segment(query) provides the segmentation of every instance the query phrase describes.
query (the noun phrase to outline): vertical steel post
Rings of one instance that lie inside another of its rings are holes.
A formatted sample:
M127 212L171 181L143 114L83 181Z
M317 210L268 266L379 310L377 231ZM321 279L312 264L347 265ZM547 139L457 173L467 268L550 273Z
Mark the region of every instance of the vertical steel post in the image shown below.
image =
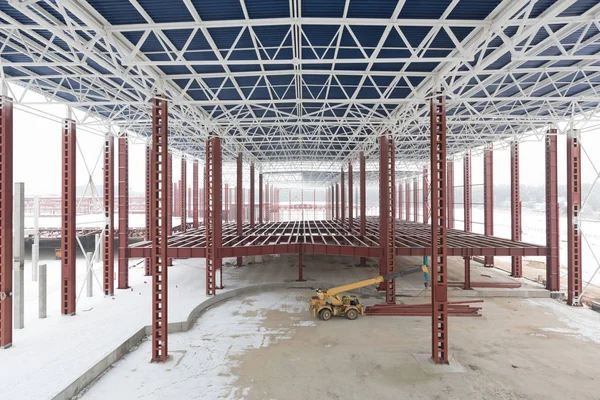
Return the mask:
M4 96L0 96L0 348L9 348L12 344L13 322L13 301L12 297L13 285L13 162L13 103L11 98Z
M224 187L224 209L223 211L225 224L229 222L229 195L230 193L228 184L225 184Z
M398 183L398 219L403 220L405 216L404 209L404 202L405 200L403 186L404 188L404 184L402 182Z
M576 306L580 305L580 297L582 289L582 273L581 269L582 265L581 260L582 253L581 234L579 223L579 216L581 205L581 153L579 132L574 130L570 130L567 139L567 228L568 250L568 273L567 304Z
M335 184L336 204L336 220L338 220L341 218L340 205L340 187L338 183Z
M359 175L360 205L360 237L364 238L366 231L366 163L365 156L363 151L361 151L359 157ZM360 262L362 267L366 267L366 257L361 257Z
M519 145L517 140L514 140L511 144L511 212L512 216L511 221L511 239L514 241L521 241L521 224L522 224L520 192L519 163ZM511 277L521 278L523 276L522 271L522 256L511 256Z
M454 161L448 161L447 164L447 205L448 209L447 213L448 219L448 229L454 229L455 223L455 214L454 210L455 206L454 199Z
M24 329L25 309L24 261L25 249L24 241L25 235L25 184L21 182L14 183L13 208L13 294L13 325L14 329Z
M557 171L557 132L555 128L552 128L547 131L545 156L546 166L546 239L547 254L546 261L546 289L552 291L556 291L560 290L560 277L559 270L560 266L559 249L559 213Z
M396 257L395 244L395 225L396 227L395 215L395 149L393 137L385 135L381 135L380 141L380 227L382 255L380 269L380 275L389 274L395 272ZM387 304L395 304L396 300L395 289L395 278L384 282Z
M192 194L192 208L193 228L199 228L199 214L198 207L199 187L198 189L199 183L199 164L198 160L193 160L193 171Z
M221 142L219 137L212 137L207 140L206 147L206 182L205 186L206 198L205 204L207 209L206 218L206 294L211 296L216 294L216 288L222 288L222 260L220 254L220 249L222 245L222 204L221 200L222 192L222 159ZM219 275L219 282L217 285L217 272Z
M177 204L174 200L173 179L173 159L172 154L168 154L167 158L168 157L166 169L166 186L165 184L166 193L163 194L165 198L165 206L167 210L166 215L167 213L167 243L168 241L168 237L173 234L173 211ZM173 266L173 260L171 257L167 257L167 266ZM165 146L168 147L168 143L165 142Z
M169 180L171 159L168 153L168 122L167 101L163 98L152 98L152 141L151 164L151 236L152 244L151 257L152 279L152 362L165 362L168 355L168 339L167 335L168 321L168 295L167 291L168 287L168 259L167 261L169 228L168 220L170 215L168 196L171 186Z
M447 208L446 203L447 178L446 163L446 112L445 95L437 94L431 101L430 115L431 121L431 178L432 218L431 231L432 237L431 241L432 245L431 255L432 311L432 358L435 363L448 363L448 335L447 272L447 247L446 238L447 234L446 217Z
M263 199L264 192L263 187L263 174L259 172L259 191L258 189L259 195L259 205L258 209L259 215L259 224L263 224L263 212L264 208Z
M349 205L348 210L348 217L349 219L348 224L348 228L350 232L352 232L353 226L353 174L352 165L350 161L348 164L348 200Z
M340 200L341 206L341 222L343 225L345 218L345 180L343 168L342 166L340 176L341 196L341 202Z
M145 207L145 225L146 229L144 238L147 242L151 240L151 197L150 193L151 189L151 154L152 146L146 146L146 165L145 198L146 202ZM145 258L145 276L151 276L151 258Z
M335 185L333 185L330 187L330 191L331 195L330 194L331 202L331 218L332 220L337 219L336 210L335 190Z
M76 245L77 241L76 232L76 140L76 124L74 120L70 119L63 120L62 151L62 213L61 246L61 280L62 284L61 301L61 314L66 315L74 315L76 311ZM112 274L111 276L111 289L112 287Z
M464 285L463 289L466 290L470 290L472 289L471 284L470 274L471 270L470 269L470 265L471 257L467 256L464 257Z
M430 190L429 185L428 173L428 169L424 167L423 172L423 190L422 194L423 198L423 224L429 224L430 213L429 194Z
M414 222L418 222L418 181L417 177L413 177L413 214Z
M128 173L128 139L124 132L123 136L119 137L118 143L119 149L119 165L118 176L119 180L118 205L118 216L119 220L118 235L118 289L125 289L129 288L128 279L128 260L127 253L128 239L129 217L129 196Z
M406 180L404 186L405 184L405 203L406 207L405 212L405 217L406 221L410 221L411 202L410 199L410 184L409 180Z
M471 151L467 149L463 162L463 168L464 172L463 185L464 194L463 198L464 214L464 232L472 232L472 198L471 175Z
M187 160L182 155L181 162L181 171L180 194L180 199L181 227L181 232L187 232Z
M250 181L249 204L249 215L250 229L255 229L255 168L253 162L250 167Z
M265 184L265 220L267 223L270 222L270 192L269 183Z
M237 230L237 234L241 239L242 233L242 214L243 192L243 157L241 152L239 152L237 158L237 179L236 202L236 218ZM238 267L242 267L242 257L237 257L237 263Z
M494 211L493 188L493 147L484 148L484 232L486 236L493 236L494 228ZM485 267L494 267L494 256L484 256L484 263Z

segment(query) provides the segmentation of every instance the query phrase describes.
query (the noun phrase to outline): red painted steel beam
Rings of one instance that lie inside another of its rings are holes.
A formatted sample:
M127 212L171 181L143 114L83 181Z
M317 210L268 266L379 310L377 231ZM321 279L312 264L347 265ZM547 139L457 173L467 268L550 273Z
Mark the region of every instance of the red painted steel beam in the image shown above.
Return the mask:
M177 203L174 202L173 177L173 159L172 154L168 154L167 166L166 167L167 172L166 177L166 193L162 193L165 197L166 202L165 206L167 210L167 235L169 236L173 234L173 211ZM167 266L173 266L172 258L167 258Z
M397 195L398 203L398 219L403 220L405 216L404 209L404 203L405 199L403 187L403 183L399 182L397 186L398 188L398 192L397 190L398 196Z
M241 152L239 152L237 158L237 179L236 202L236 217L237 233L241 239L242 233L242 214L243 192L243 157ZM237 257L237 263L238 267L241 267L243 261L242 257Z
M493 236L494 229L494 209L493 192L494 188L493 181L493 147L489 147L484 150L484 228L484 232L486 236ZM494 267L494 256L486 256L484 262L484 267Z
M546 170L546 245L547 250L546 265L546 271L547 275L546 284L546 289L552 291L556 291L560 290L560 277L559 270L560 266L559 249L559 213L557 171L557 142L556 129L552 128L547 131L545 152Z
M455 209L454 194L454 161L447 161L447 196L448 218L448 229L454 229L455 218L454 207Z
M407 179L404 184L405 198L405 219L406 221L410 221L411 202L410 195L410 183Z
M187 232L187 161L183 156L181 159L181 172L180 195L180 199L181 227L181 232Z
M432 300L432 358L435 363L448 363L448 318L447 281L447 221L446 214L447 210L446 203L447 178L446 163L446 110L445 95L437 94L431 101L430 113L431 125L431 142L430 146L431 160L431 183L432 213L431 236L432 249L431 266Z
M62 288L61 295L61 314L66 315L75 315L76 310L76 203L76 124L74 120L68 119L63 120L62 141L62 212L61 245L61 284Z
M464 196L463 194L464 212L464 232L472 232L472 194L471 175L472 171L471 166L471 151L467 149L463 162L463 174L464 172L463 184Z
M335 185L336 201L336 219L340 219L341 215L340 208L340 188L339 184L336 183Z
M429 224L430 214L429 194L430 192L428 174L428 169L424 167L423 172L423 195L422 193L423 199L423 224Z
M263 224L263 211L264 207L263 200L263 174L259 172L259 209L258 207L259 215L259 224Z
M344 221L345 219L345 204L346 206L345 199L345 179L344 175L343 166L340 173L341 197L341 220Z
M192 224L193 228L199 228L199 213L198 209L199 187L199 165L198 160L193 160L193 171L192 194L192 216L193 220Z
M470 277L471 273L471 257L466 256L468 257L463 257L464 259L464 283L463 288L464 290L468 290L472 289L471 281Z
M250 167L250 178L249 209L249 218L250 228L254 230L255 224L255 168L253 162Z
M349 206L348 211L348 228L349 232L352 232L353 222L353 173L352 166L351 162L349 162L348 167L348 195L349 193L348 202Z
M12 295L13 287L13 102L11 98L4 96L0 96L0 348L9 348L12 344L13 320L13 299Z
M511 201L511 239L514 241L521 241L522 233L522 219L521 210L520 189L519 166L519 145L517 139L511 143ZM511 256L511 277L521 278L523 276L522 265L522 257L518 256Z
M222 287L222 255L220 254L222 243L222 204L221 200L222 186L222 159L221 142L219 137L212 137L207 140L206 145L206 182L205 186L207 214L206 225L206 294L210 296L215 295L217 287ZM221 277L217 286L217 271Z
M382 254L380 260L380 274L389 274L394 272L396 264L395 239L396 235L395 230L396 225L395 206L395 147L393 137L386 135L380 136L380 188L379 192L380 200L380 245L382 249ZM396 304L395 278L384 282L387 304Z
M225 184L224 187L224 211L223 209L224 220L227 224L229 221L229 195L230 193L228 184ZM267 222L268 220L268 215L267 217Z
M582 180L581 176L582 172L580 139L578 131L570 131L567 138L567 228L568 250L568 273L567 304L577 306L581 305L580 301L580 297L582 290L582 252L581 233L579 223L581 204L581 184Z
M167 101L163 98L152 98L152 140L151 163L151 229L152 253L151 257L152 279L152 362L163 362L167 360L168 352L168 307L167 303L168 297L168 273L168 234L169 227L168 220L170 216L168 196L170 188L169 181L171 158L168 153L168 122Z
M152 148L151 145L146 147L146 170L145 193L145 198L146 202L145 207L145 229L146 227L144 238L145 240L150 241L151 239L150 230L151 232L151 196L150 192L151 188L151 152ZM150 257L145 257L145 276L151 276L151 261Z
M359 179L360 201L360 235L361 239L365 237L366 231L366 163L365 156L363 151L361 151L359 157ZM366 258L361 256L360 262L362 267L366 267Z
M118 289L129 289L128 278L129 269L128 264L129 259L126 253L128 245L129 209L128 160L129 162L128 151L128 140L126 136L121 136L118 141L119 151L119 169L118 173L119 183L118 182L119 189L118 196L119 194L118 213L119 222L118 231Z
M103 264L102 285L105 297L114 295L115 251L114 224L115 206L115 184L114 167L115 142L113 136L107 135L104 144L104 216L107 222L104 228L104 257Z
M269 184L265 184L265 222L271 222L270 215L270 193Z
M418 181L417 177L413 177L413 205L414 203L413 210L413 217L414 222L418 222L418 194L419 190L418 185Z

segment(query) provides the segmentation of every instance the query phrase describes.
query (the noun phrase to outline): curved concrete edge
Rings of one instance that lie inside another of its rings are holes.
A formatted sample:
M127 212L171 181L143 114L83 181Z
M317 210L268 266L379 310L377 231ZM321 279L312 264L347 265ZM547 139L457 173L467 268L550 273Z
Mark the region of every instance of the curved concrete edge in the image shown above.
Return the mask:
M168 323L168 332L173 333L184 332L190 329L201 314L210 307L216 304L238 296L267 291L282 289L308 289L318 287L332 287L331 283L310 281L300 282L290 281L255 285L233 289L218 294L202 302L192 310L185 321L174 322ZM54 400L67 400L78 394L91 384L109 369L113 364L119 360L143 340L146 336L151 334L151 326L148 325L141 328L134 334L108 354L87 371L77 378L68 386L52 398Z
M307 289L321 287L330 287L335 286L329 282L306 281L302 282L291 281L287 282L277 282L248 286L225 291L205 300L192 310L185 321L173 322L168 324L168 333L176 333L188 331L203 312L213 305L235 297L255 293L283 289ZM127 353L147 336L151 334L151 325L143 327L78 378L62 391L51 399L56 400L67 400L78 394L92 383ZM549 297L549 292L542 290L538 291L532 290L523 290L515 296L515 288L510 290L489 292L481 291L467 291L461 292L460 296L471 297L519 297L524 298Z

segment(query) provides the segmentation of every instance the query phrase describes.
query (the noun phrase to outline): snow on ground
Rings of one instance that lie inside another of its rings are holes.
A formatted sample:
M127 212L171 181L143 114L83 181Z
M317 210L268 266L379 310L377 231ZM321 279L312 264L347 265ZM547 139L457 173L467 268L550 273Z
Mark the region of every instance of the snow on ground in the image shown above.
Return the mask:
M165 363L156 364L149 362L148 355L151 351L151 342L147 340L142 343L137 350L131 352L118 362L106 374L79 397L84 400L105 399L134 399L149 398L160 399L164 398L181 399L234 399L243 398L249 388L240 389L233 386L238 377L231 374L231 370L239 364L236 358L249 350L268 346L291 338L296 328L288 327L265 327L263 323L268 312L274 311L295 314L306 310L306 302L297 301L297 292L268 292L238 300L231 300L207 311L188 332L170 335L169 347L172 358ZM314 321L298 321L296 326L315 326Z
M568 334L570 336L576 337L582 340L592 341L600 345L600 313L591 312L587 307L571 307L553 300L528 299L528 303L544 308L546 312L555 315L559 321L568 326L568 328L561 328L551 327L543 328L544 331L562 333Z

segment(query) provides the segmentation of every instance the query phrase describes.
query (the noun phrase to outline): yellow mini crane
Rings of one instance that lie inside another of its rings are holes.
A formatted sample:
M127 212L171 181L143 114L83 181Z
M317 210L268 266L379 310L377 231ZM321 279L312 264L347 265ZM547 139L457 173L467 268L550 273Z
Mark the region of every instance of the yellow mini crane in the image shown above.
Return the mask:
M346 295L340 297L338 294L352 290L381 283L381 282L403 276L415 272L424 271L426 280L428 272L427 267L424 265L417 268L405 271L400 271L336 287L327 290L317 289L316 296L311 296L311 301L310 310L313 317L319 316L323 320L327 321L333 316L344 316L350 320L354 320L360 315L364 315L364 309L357 297ZM424 286L427 286L427 279Z

